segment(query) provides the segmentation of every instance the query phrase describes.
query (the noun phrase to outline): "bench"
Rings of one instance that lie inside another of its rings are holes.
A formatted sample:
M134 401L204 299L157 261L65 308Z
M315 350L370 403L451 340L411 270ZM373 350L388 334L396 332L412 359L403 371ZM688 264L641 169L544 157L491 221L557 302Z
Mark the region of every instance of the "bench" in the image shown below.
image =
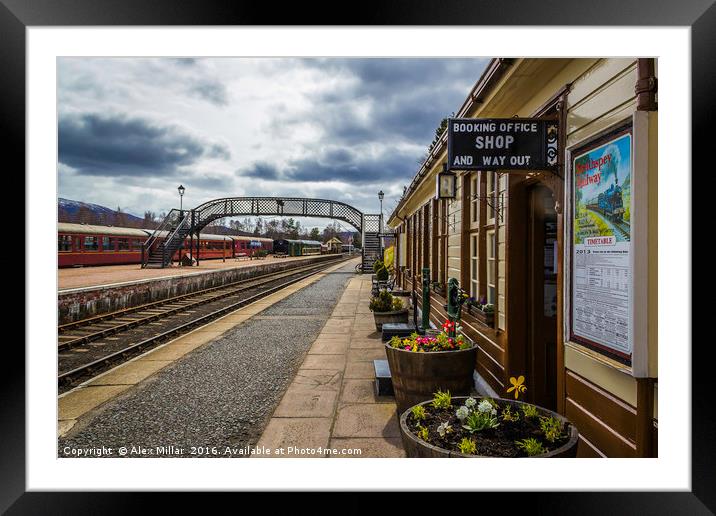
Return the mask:
M247 254L245 253L237 253L236 258L238 260L243 260L252 258Z

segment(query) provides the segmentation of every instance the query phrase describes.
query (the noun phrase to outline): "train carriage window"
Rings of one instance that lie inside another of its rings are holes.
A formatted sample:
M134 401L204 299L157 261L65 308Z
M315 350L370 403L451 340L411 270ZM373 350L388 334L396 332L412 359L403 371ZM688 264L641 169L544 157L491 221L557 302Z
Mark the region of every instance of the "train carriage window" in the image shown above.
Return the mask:
M102 250L105 251L110 251L114 250L114 245L112 239L111 240L109 236L103 236L102 239Z
M118 250L121 251L128 251L130 248L129 238L118 238L117 240L118 246Z
M142 247L142 241L138 239L132 239L131 242L131 249L134 251L140 251Z
M87 251L98 251L99 247L98 237L94 236L85 236L84 239L84 250Z
M82 251L82 241L81 237L77 236L75 236L73 237L74 243L74 250L77 252Z
M58 235L58 252L68 252L72 251L72 237L69 235Z

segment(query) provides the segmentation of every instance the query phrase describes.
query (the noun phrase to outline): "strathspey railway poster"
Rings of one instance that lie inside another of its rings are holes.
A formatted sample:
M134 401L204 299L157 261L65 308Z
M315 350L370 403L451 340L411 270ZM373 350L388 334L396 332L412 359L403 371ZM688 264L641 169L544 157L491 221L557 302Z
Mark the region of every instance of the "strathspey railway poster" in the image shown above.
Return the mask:
M630 220L632 160L632 135L629 129L574 154L572 163L573 197L573 220L571 324L571 339L606 353L630 366L632 351L632 277Z

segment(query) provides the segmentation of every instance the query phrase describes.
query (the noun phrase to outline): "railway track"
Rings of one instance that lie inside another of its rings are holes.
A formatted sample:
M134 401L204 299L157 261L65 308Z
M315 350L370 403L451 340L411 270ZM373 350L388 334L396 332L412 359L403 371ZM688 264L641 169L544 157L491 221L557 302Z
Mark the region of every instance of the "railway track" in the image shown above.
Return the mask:
M625 239L629 239L630 233L630 225L622 221L619 222L615 221L610 221L614 227L621 235Z
M351 258L342 258L327 262L270 274L161 301L126 310L65 325L58 328L58 386L61 392L159 344L196 328L336 264L344 262Z

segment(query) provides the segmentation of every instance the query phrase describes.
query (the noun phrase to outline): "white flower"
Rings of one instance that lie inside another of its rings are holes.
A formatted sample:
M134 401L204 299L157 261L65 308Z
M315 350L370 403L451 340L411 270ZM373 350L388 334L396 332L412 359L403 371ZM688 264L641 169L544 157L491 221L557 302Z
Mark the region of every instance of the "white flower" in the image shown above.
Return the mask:
M437 430L440 436L443 437L450 431L452 431L452 427L446 421L438 426Z
M469 408L471 408L475 406L477 402L476 401L474 398L470 397L468 397L465 401L464 405Z
M467 406L462 406L456 411L456 415L461 421L467 418L469 414L469 410Z
M488 400L484 399L477 405L477 410L482 413L491 413L495 410L494 409L492 405Z

